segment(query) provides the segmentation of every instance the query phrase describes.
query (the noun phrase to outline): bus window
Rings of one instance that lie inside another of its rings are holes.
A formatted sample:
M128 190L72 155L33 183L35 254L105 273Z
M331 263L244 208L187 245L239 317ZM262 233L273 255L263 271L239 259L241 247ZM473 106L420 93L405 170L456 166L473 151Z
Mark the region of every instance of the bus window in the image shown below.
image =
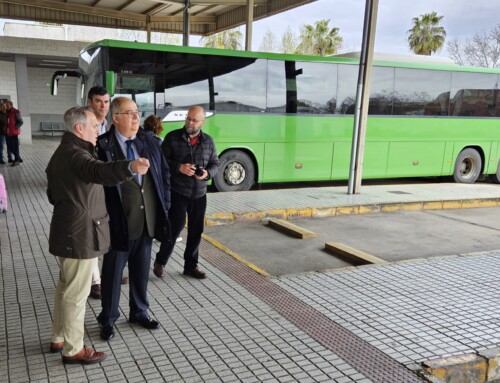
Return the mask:
M299 74L295 77L297 93L297 113L308 114L335 114L337 98L337 65L322 63L297 61L295 71Z
M394 68L386 67L373 67L372 72L370 89L369 114L372 115L392 115L393 101L394 79Z
M435 100L450 90L451 82L451 73L446 71L428 70L400 68L396 68L395 75L394 110L393 115L416 115L421 116L430 112L431 110L433 115L448 115L447 102L440 103L438 109ZM426 107L431 103L432 107Z
M496 74L458 72L454 72L452 78L452 92L450 114L452 116L470 116L487 117L496 115L496 99L495 90L497 87L498 78Z
M359 70L357 65L350 65L338 64L338 76L339 80L338 91L337 114L354 114L355 105L356 97L356 87L358 75Z
M213 72L220 75L214 76L215 110L223 112L261 112L265 110L266 106L266 60L257 60L242 58L236 58L218 57L211 60L213 67Z

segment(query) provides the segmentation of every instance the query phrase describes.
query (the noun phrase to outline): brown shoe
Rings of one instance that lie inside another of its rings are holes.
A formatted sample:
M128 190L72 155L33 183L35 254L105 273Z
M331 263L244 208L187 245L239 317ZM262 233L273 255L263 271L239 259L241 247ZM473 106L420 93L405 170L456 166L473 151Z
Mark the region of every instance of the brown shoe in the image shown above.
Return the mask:
M92 285L91 288L90 292L89 297L96 299L101 299L101 288L100 284L94 284L96 285Z
M50 347L50 352L53 353L57 353L63 351L64 341L61 342L51 342Z
M157 276L159 278L163 278L165 275L165 269L164 271L165 266L160 264L160 263L155 262L153 271L156 277Z
M202 279L206 278L206 273L200 270L198 269L200 268L196 268L194 269L188 270L184 270L183 274L186 275L193 277L197 279Z
M128 284L129 280L130 279L126 276L122 276L121 281L121 285L125 285Z
M68 364L77 364L79 363L84 365L97 363L101 362L106 359L106 354L103 352L95 352L92 347L84 346L82 350L78 353L72 356L65 356L63 355L62 359L63 363Z

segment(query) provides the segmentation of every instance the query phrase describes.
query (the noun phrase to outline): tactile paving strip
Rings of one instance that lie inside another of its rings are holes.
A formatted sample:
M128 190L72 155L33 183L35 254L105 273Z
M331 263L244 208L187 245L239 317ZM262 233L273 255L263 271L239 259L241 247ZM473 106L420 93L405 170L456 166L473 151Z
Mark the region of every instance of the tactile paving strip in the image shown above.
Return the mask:
M205 240L202 240L201 247L203 258L225 273L231 278L244 287L275 310L281 315L324 346L336 354L349 364L374 382L387 383L393 382L398 383L425 382L410 370L360 338L334 322L316 310L265 277L249 269L241 263L226 254Z

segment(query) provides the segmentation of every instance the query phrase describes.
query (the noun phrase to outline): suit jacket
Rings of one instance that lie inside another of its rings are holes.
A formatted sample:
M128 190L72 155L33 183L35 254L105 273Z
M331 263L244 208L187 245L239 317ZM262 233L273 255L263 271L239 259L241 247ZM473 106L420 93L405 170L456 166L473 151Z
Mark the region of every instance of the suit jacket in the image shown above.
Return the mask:
M134 143L140 156L149 160L150 164L149 172L153 183L158 205L155 231L154 238L161 242L170 241L170 226L168 220L168 210L170 207L170 175L168 165L164 157L158 144L152 136L140 129L137 133ZM121 190L120 186L105 187L106 205L110 218L111 246L113 250L128 251L129 242L128 225L126 216L123 208ZM116 150L120 150L116 143L115 128L113 124L109 131L99 136L97 141L98 157L103 161L115 161L121 156Z

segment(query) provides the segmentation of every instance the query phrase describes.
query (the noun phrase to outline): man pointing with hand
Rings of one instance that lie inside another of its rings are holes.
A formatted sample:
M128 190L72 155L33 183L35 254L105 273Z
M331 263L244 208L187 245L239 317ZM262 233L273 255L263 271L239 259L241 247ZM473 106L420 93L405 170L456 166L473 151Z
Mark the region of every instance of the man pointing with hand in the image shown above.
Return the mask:
M98 363L106 359L106 354L83 344L85 308L91 285L92 273L98 257L110 250L110 236L109 217L106 210L104 191L102 185L112 186L133 179L133 173L144 175L148 173L149 163L148 159L125 160L106 163L98 160L95 151L96 140L99 132L95 114L86 108L77 107L68 109L64 116L65 132L46 169L48 182L47 195L50 202L54 206L49 235L49 252L58 257L60 269L59 278L54 296L54 307L50 351L54 353L62 351L62 363L76 363L87 364Z
M149 162L149 171L143 175L139 172L129 181L117 186L105 187L106 205L110 218L111 240L111 251L104 255L101 279L102 310L97 319L101 327L101 339L108 341L114 337L114 325L119 316L119 305L122 272L128 261L129 269L129 322L138 324L147 329L155 329L159 327L159 323L148 315L149 304L147 293L151 256L152 239L170 242L170 228L167 217L170 206L170 176L167 163L155 138L150 134L139 129L140 113L135 102L127 97L116 97L111 104L111 115L113 124L108 132L99 136L97 143L99 159L106 161L114 161L122 159L146 158Z

